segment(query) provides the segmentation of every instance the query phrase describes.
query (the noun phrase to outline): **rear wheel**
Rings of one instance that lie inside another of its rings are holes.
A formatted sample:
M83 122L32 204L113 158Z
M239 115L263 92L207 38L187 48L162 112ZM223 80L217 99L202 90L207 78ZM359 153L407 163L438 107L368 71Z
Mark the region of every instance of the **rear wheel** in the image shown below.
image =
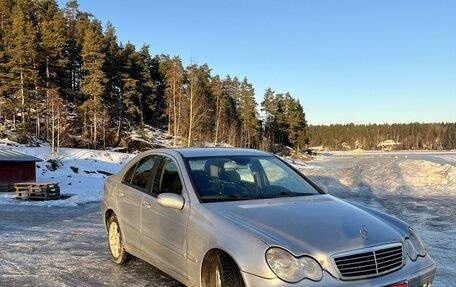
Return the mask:
M244 287L243 279L239 270L236 264L231 257L224 253L219 252L215 257L209 266L209 275L207 287Z
M117 264L122 264L126 262L130 259L130 254L125 250L122 239L122 235L120 227L116 216L112 215L108 220L107 228L108 234L108 240L110 253L113 261Z

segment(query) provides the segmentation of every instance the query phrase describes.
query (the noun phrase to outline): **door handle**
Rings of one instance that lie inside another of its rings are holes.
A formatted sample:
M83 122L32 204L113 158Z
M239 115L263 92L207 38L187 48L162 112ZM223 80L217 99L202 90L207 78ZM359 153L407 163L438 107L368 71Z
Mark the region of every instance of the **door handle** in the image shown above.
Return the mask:
M118 196L119 194L119 197L123 197L125 194L123 192L119 192Z
M150 209L151 207L150 203L146 202L142 205L144 205L144 207Z

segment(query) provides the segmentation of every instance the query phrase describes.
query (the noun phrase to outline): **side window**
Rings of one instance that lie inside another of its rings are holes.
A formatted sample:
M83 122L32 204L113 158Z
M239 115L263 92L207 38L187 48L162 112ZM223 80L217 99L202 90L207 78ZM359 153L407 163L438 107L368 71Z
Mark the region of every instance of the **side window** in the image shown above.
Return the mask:
M141 189L145 189L153 167L156 160L156 156L148 156L143 158L142 158L136 166L137 167L133 167L128 171L124 180L128 182L128 178L131 177L131 181L130 182L132 186L138 187Z
M153 189L154 194L167 193L171 193L182 194L182 184L177 167L177 166L173 160L169 158L163 158L159 166L154 180Z
M131 167L126 173L122 181L124 183L131 184L131 181L134 174L135 168L136 170L137 163Z

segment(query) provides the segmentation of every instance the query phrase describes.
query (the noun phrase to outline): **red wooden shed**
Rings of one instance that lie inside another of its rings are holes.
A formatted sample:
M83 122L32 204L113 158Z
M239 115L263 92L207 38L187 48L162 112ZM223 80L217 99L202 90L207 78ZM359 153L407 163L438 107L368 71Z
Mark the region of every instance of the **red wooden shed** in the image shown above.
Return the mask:
M0 149L0 191L14 191L14 183L23 182L36 181L36 170L35 163L42 161L41 159L28 155L19 152L11 149Z

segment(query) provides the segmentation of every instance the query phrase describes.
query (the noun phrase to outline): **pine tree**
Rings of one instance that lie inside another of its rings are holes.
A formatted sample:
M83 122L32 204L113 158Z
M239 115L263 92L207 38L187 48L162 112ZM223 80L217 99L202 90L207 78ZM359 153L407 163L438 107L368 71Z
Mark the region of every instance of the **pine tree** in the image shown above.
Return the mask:
M37 35L33 15L34 17L33 3L23 0L19 0L12 9L12 21L11 30L6 37L6 52L9 56L8 67L9 73L11 77L10 85L14 94L13 99L19 108L21 116L21 128L24 133L26 132L26 117L28 117L26 103L30 103L29 99L32 93L35 93L35 88L37 84L38 76L38 58Z
M11 0L0 0L0 119L4 118L6 123L7 116L11 115L15 115L15 105L13 101L13 91L11 85L11 80L13 79L13 75L11 71L11 65L9 64L10 56L7 50L9 44L8 42L9 34L11 31L12 20L11 13L12 15L13 1Z
M103 68L105 59L105 55L103 52L101 29L98 22L94 22L86 31L82 51L83 69L85 74L82 83L81 91L85 94L85 100L82 106L81 106L85 121L87 121L87 116L91 115L92 119L91 132L91 137L90 141L93 148L97 148L99 118L102 111L102 97L104 93L107 80Z
M168 118L168 133L173 136L173 146L176 146L178 138L182 135L182 121L184 101L184 92L183 88L184 82L184 69L181 61L179 57L175 57L171 58L168 56L163 55L161 58L160 67L161 74L163 75L164 85L164 99L166 106L164 113Z
M214 143L216 146L219 142L220 135L221 133L222 127L227 120L227 112L226 114L227 101L223 92L222 83L219 76L216 76L211 79L211 93L213 98L215 98L215 124L214 139Z
M45 102L50 104L43 107L37 107L36 121L37 127L37 137L41 136L40 118L44 115L46 124L51 122L51 146L53 152L57 152L55 145L57 142L57 150L61 142L55 138L60 139L60 135L63 128L60 124L56 126L56 122L55 118L57 114L64 116L63 110L63 104L60 95L60 80L64 75L64 70L67 64L67 60L64 55L64 50L66 41L65 34L65 24L62 12L58 8L54 0L48 0L37 3L40 21L38 27L39 34L38 36L39 40L38 44L40 49L40 60L42 63L44 73L41 77L44 83L45 97ZM64 123L64 119L58 118L58 123ZM43 128L48 129L49 125L47 124ZM43 135L48 135L47 129ZM41 96L38 100L42 102Z
M103 110L103 146L105 147L107 143L107 139L108 135L111 130L111 123L117 124L117 129L112 131L113 142L108 143L113 146L117 146L121 143L122 129L122 118L123 108L121 95L122 79L122 64L121 49L117 41L116 31L112 23L108 22L106 26L103 41L103 51L105 55L103 70L106 76L106 80L105 93L103 97L105 105ZM114 141L114 133L117 133L117 139Z
M90 14L79 11L77 0L72 0L67 2L63 12L65 20L65 36L66 40L65 47L65 57L68 59L64 81L62 82L61 87L66 100L73 103L77 107L83 103L85 99L81 91L82 81L84 74L83 68L82 49L84 43L85 31L91 27Z
M155 88L152 78L151 74L152 62L152 58L150 54L148 45L143 45L138 53L139 59L139 84L138 88L142 98L141 101L142 103L143 101L141 113L142 122L150 122L153 117L152 114L154 112L157 105L156 100L156 96L154 92Z
M228 120L225 133L226 133L226 141L229 145L236 146L240 145L240 136L239 129L240 131L241 122L239 113L240 93L240 84L238 78L236 77L231 78L228 74L222 83L224 95L225 100L226 98L226 106L227 116Z
M210 124L208 120L209 104L209 87L210 71L207 65L198 66L194 64L187 68L187 88L186 92L188 108L188 117L187 126L188 130L187 135L187 146L192 146L195 139L201 140L203 123ZM211 127L206 126L205 128L211 129Z
M300 147L306 144L307 140L305 131L306 125L305 117L302 106L300 105L299 100L294 99L289 93L285 93L284 101L286 108L286 113L285 117L286 121L287 138L292 147L299 151Z
M240 86L240 97L239 110L241 122L241 147L255 147L258 142L259 136L259 124L258 117L256 109L256 104L254 96L254 91L253 87L247 80L245 77Z
M274 91L272 91L270 87L265 92L263 101L261 104L262 109L261 110L264 114L264 123L263 121L265 142L263 145L263 149L270 150L275 144L275 135L277 127L276 121L277 105Z
M141 97L138 90L139 74L139 68L138 66L139 58L138 54L134 45L128 42L122 50L122 75L121 77L122 81L121 92L123 111L124 118L126 119L130 126L134 126L141 123Z

